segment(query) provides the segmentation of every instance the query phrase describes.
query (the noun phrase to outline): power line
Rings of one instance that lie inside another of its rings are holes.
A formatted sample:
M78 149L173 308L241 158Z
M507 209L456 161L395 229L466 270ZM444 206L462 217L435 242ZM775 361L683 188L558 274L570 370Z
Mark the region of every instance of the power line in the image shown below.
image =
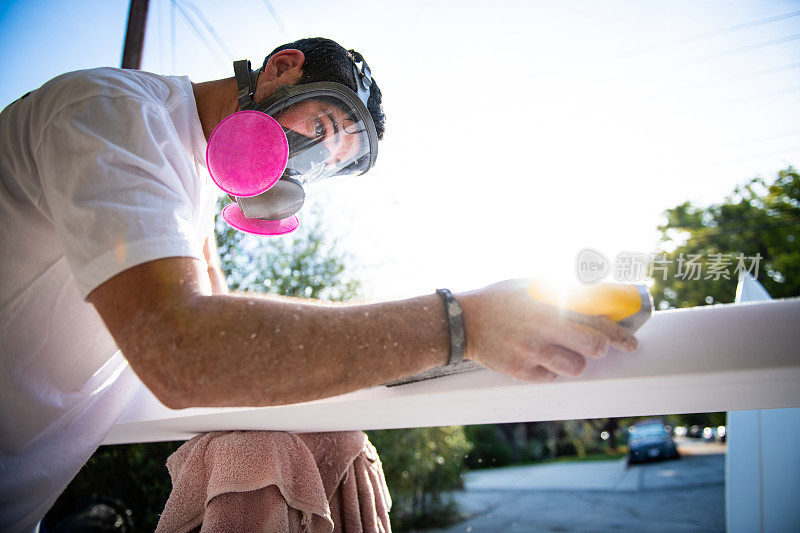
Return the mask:
M266 8L270 13L280 30L285 36L286 34L285 28L277 12L271 4L269 0L262 0L262 1Z
M800 39L800 34L795 34L789 36L753 44L743 46L697 58L687 63L701 62L746 52L789 42Z
M705 83L692 85L684 88L687 89L698 88L737 82L778 73L800 68L800 62L767 69L760 70L739 75L720 79Z
M203 33L196 23L179 3L177 0L172 0L173 6L178 11L195 34L197 36L210 52L212 52L221 63L225 65L225 58L220 55L218 50L212 46L207 38ZM173 41L174 39L174 33L173 35Z
M643 50L654 49L652 50L681 45L691 42L718 36L778 21L800 16L800 11L793 12L758 20L701 33L677 39L649 47Z
M191 0L178 0L195 13L195 15L200 21L225 54L228 56L229 61L233 61L233 55L222 38L221 38L212 25L203 14L201 10L195 6Z
M663 43L642 47L618 54L616 60L631 59L643 55L695 41L726 34L757 26L795 17L800 15L800 10L790 13L753 21L728 27L692 35ZM789 37L758 43L693 60L675 63L675 65L694 63L725 56L740 53L754 49L762 48L798 39L800 35L795 35ZM551 77L552 75L581 69L586 65L572 65L553 69L541 73L541 77ZM595 64L596 60L592 60L591 66Z
M766 98L771 98L785 95L800 91L800 85L781 89L764 92L733 99L729 100L729 102L740 102L744 101L761 99Z
M789 130L787 131L779 132L774 134L748 138L741 141L742 143L755 142L769 140L784 139L782 138L792 137L800 135L800 130Z
M757 50L791 42L800 39L800 34L794 34L784 37L755 43L725 50L702 56L691 59L683 59L675 61L662 63L664 67L676 67L692 65ZM622 81L633 78L633 76L621 76L623 77L613 78L605 81ZM791 66L783 70L789 70L796 67Z

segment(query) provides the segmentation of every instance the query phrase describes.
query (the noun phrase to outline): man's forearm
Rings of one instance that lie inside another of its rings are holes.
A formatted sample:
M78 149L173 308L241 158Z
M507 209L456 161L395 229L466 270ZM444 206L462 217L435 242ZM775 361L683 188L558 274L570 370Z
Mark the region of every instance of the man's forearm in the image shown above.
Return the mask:
M206 263L193 258L175 257L143 263L116 275L88 295L138 376L167 406L258 406L284 404L318 399L392 381L447 362L449 351L449 335L444 306L436 294L401 301L342 306L258 296L213 294ZM578 376L586 366L586 358L600 358L612 347L629 353L636 349L636 340L629 332L605 316L564 315L559 308L531 299L528 280L510 280L458 295L467 335L466 356L490 369L527 381L553 380L557 375Z
M139 325L141 332L157 328L159 340L151 343L139 342L131 360L133 366L160 399L172 407L209 406L257 406L287 404L318 399L388 382L447 362L449 350L448 326L441 299L435 294L406 300L362 305L326 305L239 294L197 296L165 313L148 314L139 320L158 320L159 324Z

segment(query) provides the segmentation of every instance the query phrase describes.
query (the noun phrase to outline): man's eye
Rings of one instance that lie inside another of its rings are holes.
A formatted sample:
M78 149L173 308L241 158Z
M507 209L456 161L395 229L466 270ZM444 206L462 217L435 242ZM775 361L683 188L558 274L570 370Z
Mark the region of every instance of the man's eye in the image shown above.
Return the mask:
M324 125L321 121L317 121L316 126L315 133L318 138L323 137L325 136L326 130Z

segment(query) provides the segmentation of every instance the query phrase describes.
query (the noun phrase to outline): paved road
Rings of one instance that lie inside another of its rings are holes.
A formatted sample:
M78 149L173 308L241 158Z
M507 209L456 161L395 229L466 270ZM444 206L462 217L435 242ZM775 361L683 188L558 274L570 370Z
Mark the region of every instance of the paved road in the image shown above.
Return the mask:
M550 531L554 532L625 531L671 532L676 531L725 531L724 494L724 453L724 447L712 446L681 447L685 457L678 460L627 466L625 460L552 464L505 468L472 472L465 476L465 490L456 494L456 499L468 520L442 531L478 533L500 531Z

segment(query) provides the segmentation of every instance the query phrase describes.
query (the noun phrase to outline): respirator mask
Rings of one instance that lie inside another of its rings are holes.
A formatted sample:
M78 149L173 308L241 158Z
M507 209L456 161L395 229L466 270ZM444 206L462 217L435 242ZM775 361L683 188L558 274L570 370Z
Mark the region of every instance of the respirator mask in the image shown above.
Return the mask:
M377 131L366 106L372 81L369 67L358 52L354 52L355 61L353 67L358 93L339 83L323 82L278 87L274 95L259 103L253 100L259 70L253 73L249 61L235 61L234 68L238 89L238 99L241 110L228 116L217 125L209 138L206 156L209 173L214 181L234 202L223 209L223 218L233 227L244 232L262 235L278 235L293 231L300 224L296 216L307 196L311 196L340 176L364 174L373 166L377 157Z

